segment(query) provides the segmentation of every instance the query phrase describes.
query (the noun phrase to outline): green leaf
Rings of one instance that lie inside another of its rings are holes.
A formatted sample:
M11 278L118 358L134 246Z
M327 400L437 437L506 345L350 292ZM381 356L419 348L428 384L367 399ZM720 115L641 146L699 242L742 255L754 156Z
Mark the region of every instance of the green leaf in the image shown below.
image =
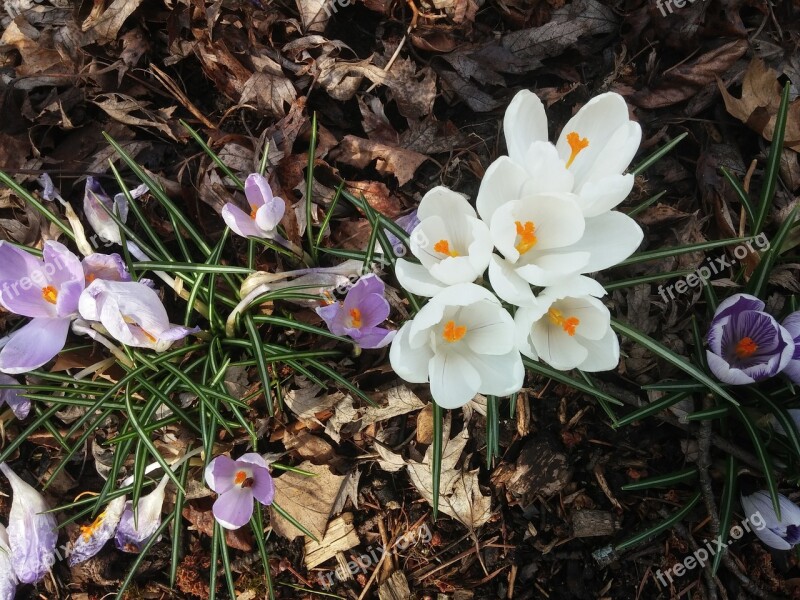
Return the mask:
M770 454L760 439L758 427L752 421L745 411L737 405L734 408L740 420L745 427L752 442L762 467L763 473L767 482L767 485L778 520L780 520L781 515L777 489Z
M655 488L670 487L676 484L695 479L697 476L697 469L694 467L689 467L682 470L662 475L651 477L620 486L623 491L634 491Z
M244 184L208 145L199 134L199 133L190 126L182 119L178 120L205 152L234 183L240 190L244 190Z
M308 162L306 176L306 196L305 200L306 230L309 246L309 250L314 264L316 265L318 261L318 256L317 247L313 230L312 206L315 158L318 131L316 111L312 116L310 139L308 154Z
M790 95L790 83L786 82L784 88L781 101L777 114L770 150L767 161L755 223L753 231L756 235L762 231L774 198L780 167L780 163L784 142Z
M748 219L751 224L756 224L756 219L751 202L747 193L734 175L729 172L727 168L721 166L721 171L724 177L729 183L736 194L747 215Z
M615 552L621 552L627 549L635 546L644 541L652 538L673 526L683 520L701 499L701 492L698 491L689 501L688 504L665 520L651 528L637 534L614 546Z
M792 209L774 237L770 246L762 255L760 261L747 285L748 292L757 297L767 290L766 289L772 269L786 241L790 231L796 224L796 218L800 205L795 205Z
M736 459L731 455L727 456L725 471L725 479L719 509L719 532L728 532L733 514L734 499L736 495L737 479L737 464ZM712 568L712 575L715 575L721 563L722 557L727 550L723 547L714 557Z
M639 163L634 168L631 172L635 175L638 175L657 162L670 151L688 135L688 133L684 132L651 154Z
M71 229L65 224L53 213L48 209L31 194L17 183L11 176L0 170L0 181L10 188L22 199L33 206L38 211L50 222L63 232L68 238L74 241L75 236Z
M694 252L700 252L721 247L733 245L738 245L754 239L753 237L734 238L683 245L675 247L637 253L622 262L617 266L625 266L677 256L683 254Z
M626 426L636 421L639 421L658 413L676 404L688 396L687 392L676 392L665 396L646 405L626 415L617 421L614 425L615 428Z

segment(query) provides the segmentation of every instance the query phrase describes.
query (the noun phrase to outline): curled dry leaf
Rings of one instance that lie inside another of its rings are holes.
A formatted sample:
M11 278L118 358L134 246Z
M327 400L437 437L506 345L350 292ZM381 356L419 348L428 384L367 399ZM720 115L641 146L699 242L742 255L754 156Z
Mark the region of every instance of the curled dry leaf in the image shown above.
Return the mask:
M392 175L396 177L400 186L411 180L419 167L428 157L417 152L403 148L389 146L352 135L346 135L338 147L331 152L331 159L362 169L368 166L374 161L376 170L384 175Z
M781 99L782 87L778 80L779 73L767 66L762 59L754 59L747 68L742 84L742 95L739 99L732 97L718 77L717 82L727 110L730 114L741 121L758 134L771 141L773 136L776 118ZM800 153L800 97L789 104L785 135L785 145Z
M91 28L98 34L98 42L103 43L115 40L118 32L126 20L138 7L143 0L113 0L106 10L95 19L94 18L95 12L93 11L89 18L85 21L83 27L85 31Z

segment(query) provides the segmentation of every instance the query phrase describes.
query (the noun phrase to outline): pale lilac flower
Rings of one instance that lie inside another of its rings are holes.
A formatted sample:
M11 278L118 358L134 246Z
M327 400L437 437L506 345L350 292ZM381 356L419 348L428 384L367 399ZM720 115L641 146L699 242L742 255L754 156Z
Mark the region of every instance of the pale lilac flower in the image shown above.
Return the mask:
M160 352L165 350L174 342L200 330L171 324L166 311L156 292L142 283L95 280L80 297L79 309L81 317L90 321L99 321L113 338L128 346L150 348Z
M114 535L126 506L126 496L121 496L112 500L90 525L80 527L80 532L72 547L69 557L70 567L83 562L96 555Z
M377 326L386 320L390 311L390 306L384 296L385 290L384 282L373 273L361 278L348 292L343 302L336 302L316 308L316 312L324 319L330 331L336 335L347 335L364 348L368 349L384 347L390 343L396 332Z
M28 416L31 406L31 402L29 398L21 397L19 389L0 389L0 405L6 403L18 419L22 420ZM19 385L18 381L12 377L0 372L0 385Z
M150 493L140 498L138 502L136 518L134 518L132 501L125 502L125 506L116 529L115 542L117 548L126 552L135 553L140 552L157 530L161 523L161 515L165 493L165 489L169 479L165 474L158 486Z
M124 282L131 281L131 277L123 260L119 254L114 253L110 254L94 253L83 259L82 264L84 271L87 286L96 280L116 281L120 281Z
M753 494L741 496L741 503L748 521L754 526L753 531L762 542L771 547L780 550L789 550L800 542L800 507L784 496L778 493L778 499L782 518L778 519L770 495L767 491L762 490Z
M419 225L420 220L417 214L417 209L412 210L414 211L395 219L395 223L403 229L409 236L413 230ZM389 243L396 256L404 256L406 252L406 247L402 241L389 230L385 230L386 232L387 240Z
M4 525L0 524L0 600L14 600L16 593L16 589L18 581L11 562L11 551L8 534Z
M105 192L98 180L89 176L86 181L84 200L84 213L94 231L105 241L117 244L122 244L120 228L116 221L110 216L109 211L117 216L122 223L126 223L128 212L128 206L126 196L122 193L116 194L113 199ZM135 199L148 192L147 186L143 184L130 191L131 197Z
M50 360L64 347L71 320L77 316L78 300L85 286L84 271L78 258L63 245L54 241L45 241L42 260L4 241L0 241L0 304L12 313L33 318L30 322L13 333L0 353L0 371L13 374L25 372L38 368Z
M710 370L719 380L732 385L743 385L766 379L775 375L784 369L792 358L795 348L791 334L770 315L764 312L764 303L756 297L745 294L736 294L722 302L717 309L707 335L708 349L706 354Z
M268 181L262 176L254 172L248 176L245 182L244 191L250 210L248 214L233 203L226 203L221 212L222 218L234 233L243 237L256 237L270 239L274 239L277 233L276 229L285 212L285 201L279 197L274 197Z
M50 508L42 496L31 486L14 473L6 463L0 463L0 469L8 479L12 487L13 497L9 520L8 533L11 563L20 582L25 583L35 583L43 578L55 561L55 551L58 537L56 520L53 514L47 512Z
M796 311L787 316L781 324L789 333L793 339L794 349L791 358L789 362L783 371L791 380L794 384L800 384L800 311Z
M216 456L205 469L205 479L208 487L219 494L212 508L215 519L225 529L236 529L248 523L252 515L254 499L265 505L273 503L275 489L267 462L258 453L246 453L236 461L224 455Z

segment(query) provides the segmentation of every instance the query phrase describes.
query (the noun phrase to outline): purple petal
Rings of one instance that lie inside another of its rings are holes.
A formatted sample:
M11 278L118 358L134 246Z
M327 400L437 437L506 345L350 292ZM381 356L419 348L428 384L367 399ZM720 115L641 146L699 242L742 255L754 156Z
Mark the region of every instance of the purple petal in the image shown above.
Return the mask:
M90 255L83 259L82 263L85 279L88 285L97 279L112 281L131 281L131 277L123 260L118 253L108 254L95 253Z
M220 495L213 505L212 510L214 516L221 526L227 529L237 529L248 523L253 513L253 492L252 488L243 488L236 486L226 492Z
M32 487L15 474L6 464L2 463L0 468L10 482L13 493L13 499L9 519L8 533L11 550L11 562L21 583L35 583L43 578L55 561L55 550L58 536L57 529L57 522L53 514L45 512L50 509L43 497Z
M271 235L280 222L284 215L285 209L285 203L282 198L277 197L268 201L257 210L255 220L256 224L262 231L263 236Z
M15 374L27 372L40 367L57 355L64 346L69 329L70 319L34 318L27 324L12 334L10 339L0 353L0 372Z
M357 306L367 297L374 294L378 295L382 297L385 295L385 285L383 281L373 273L360 278L352 287L348 292L347 299Z
M257 209L270 202L273 198L272 190L266 178L259 174L253 173L248 176L244 185L244 192L251 209Z
M395 331L377 327L373 327L368 330L362 330L360 335L357 341L360 346L365 349L375 349L387 346L393 339L397 332Z
M740 370L732 367L723 359L709 350L706 354L709 368L716 378L725 383L733 385L741 385L753 383L754 379Z
M73 566L89 559L97 554L109 540L113 537L124 511L126 504L125 496L121 496L109 502L106 508L95 520L92 524L81 528L81 532L73 544L69 557L69 565Z
M135 520L132 508L132 502L127 501L116 531L115 540L116 547L121 550L134 553L139 552L147 543L161 524L161 514L165 493L165 488L169 478L165 476L153 492L139 499L137 514Z
M315 312L324 320L329 330L335 335L345 335L345 321L349 316L342 303L338 302L334 302L323 306L315 308Z
M376 294L371 294L362 298L359 303L350 302L350 294L344 301L344 309L349 313L353 308L357 308L360 312L361 324L361 329L377 326L382 323L388 318L390 311L390 307L388 302L382 295Z
M20 393L24 393L24 390L18 389L2 389L0 392L0 404L5 403L11 408L17 418L21 420L27 417L31 407L31 399L20 396ZM19 383L15 378L0 372L0 384L5 385L19 385Z
M268 465L261 455L254 453L248 453L241 456L237 462L242 463L247 463L252 471L253 483L251 487L252 493L256 500L265 505L271 504L274 498L275 489Z
M50 240L44 243L43 254L44 266L49 284L57 288L67 283L79 281L81 282L85 281L85 275L80 261L77 256L61 243ZM51 269L47 267L50 265L54 272L50 274Z
M226 224L233 232L242 237L264 237L263 232L256 224L252 218L238 207L231 203L227 203L223 208L221 212L221 216Z
M800 311L796 311L787 316L782 323L782 326L788 330L796 343L800 341ZM800 359L800 356L796 357Z
M725 316L734 315L744 311L763 311L765 306L764 302L754 296L747 294L735 294L719 304L715 312L713 322Z
M44 262L24 251L4 241L0 241L0 303L11 312L24 316L35 317L56 317L56 309L55 305L45 300L41 289L47 285L47 279L44 269Z
M205 480L208 487L219 494L226 492L235 486L234 480L238 467L235 461L229 457L224 455L220 455L210 461L205 470Z
M0 524L0 600L13 600L15 597L18 580L14 572L10 557L11 551L8 534L4 525Z
M778 519L773 507L769 493L762 490L750 495L741 497L741 503L748 521L757 537L768 546L781 550L790 550L797 542L797 528L800 523L800 508L783 495L778 495L779 504L781 511L781 520Z
M115 243L121 243L121 237L119 227L115 221L103 207L104 205L110 212L114 212L114 203L96 179L89 176L86 181L84 200L84 213L91 227L102 239ZM119 217L124 222L127 215L127 205L125 205L125 216L120 210Z

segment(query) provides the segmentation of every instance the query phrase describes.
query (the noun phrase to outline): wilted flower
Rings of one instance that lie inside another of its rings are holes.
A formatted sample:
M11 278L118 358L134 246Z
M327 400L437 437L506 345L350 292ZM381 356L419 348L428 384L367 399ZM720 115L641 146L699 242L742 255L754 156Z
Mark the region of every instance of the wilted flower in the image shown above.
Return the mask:
M212 508L213 515L223 528L236 529L246 524L252 516L254 499L267 506L273 502L275 489L267 462L258 453L246 453L236 461L224 455L216 456L205 469L205 479L208 486L219 495Z
M748 384L774 376L785 368L791 360L796 347L791 334L770 315L764 312L764 303L756 297L746 294L737 294L726 299L718 306L707 335L708 349L706 354L710 370L719 380L732 385Z
M131 281L131 277L124 262L120 256L116 253L108 254L94 253L84 258L82 262L86 284L88 285L98 279L109 281Z
M161 515L165 494L165 489L169 479L166 474L157 487L150 493L140 498L138 502L136 517L134 517L132 501L126 501L115 534L115 543L117 548L126 552L137 553L145 546L161 524Z
M600 284L583 276L556 288L548 288L536 298L536 306L519 308L515 316L518 345L521 353L533 359L540 359L558 370L579 369L590 372L612 370L619 362L619 342L610 325L610 313L604 304L596 298L605 295L605 291Z
M793 339L794 349L790 360L783 371L791 380L794 384L800 384L800 311L796 311L787 316L783 321L782 325L789 333Z
M450 285L474 282L487 268L493 248L490 232L486 224L477 218L475 211L463 196L440 185L428 192L421 201L417 213L420 223L411 233L410 245L412 254L420 261L421 265L400 258L395 265L395 273L401 285L412 293L430 297Z
M114 535L126 506L126 496L121 496L112 500L90 525L80 527L80 532L72 547L69 557L70 567L83 562L96 555Z
M285 212L285 201L279 197L274 197L268 181L262 176L255 173L248 175L243 189L250 208L250 214L246 213L233 203L226 203L221 213L223 219L230 229L242 237L255 237L273 239L276 235L276 229Z
M7 529L0 523L0 600L14 600L16 593L16 589L18 580L14 571L10 556L11 551Z
M0 354L0 371L13 374L25 372L38 368L54 357L64 346L69 329L70 321L76 316L79 298L84 288L84 271L78 258L63 245L54 241L45 241L42 260L6 242L0 240L0 304L9 311L22 316L33 317L30 322L13 333Z
M55 561L55 550L57 542L57 522L54 515L46 512L50 509L42 496L31 486L15 474L7 464L0 462L0 469L8 479L12 487L13 495L7 531L11 550L10 559L19 581L23 583L35 583L43 578Z
M129 346L150 348L160 352L166 350L173 342L199 330L171 324L167 313L156 292L142 283L95 280L80 297L79 310L83 318L92 321L99 321L115 339Z
M128 206L126 197L123 193L116 194L112 200L95 178L87 176L84 198L84 212L89 223L96 233L105 241L118 244L122 244L120 229L116 221L110 216L109 212L116 215L122 223L126 223L128 212ZM148 191L147 185L142 184L130 192L132 198L137 198Z
M767 491L762 490L749 495L741 495L741 503L747 520L755 526L753 530L757 537L764 543L773 548L780 550L789 550L800 542L800 508L783 495L778 494L781 518L777 518L770 495Z
M390 312L390 306L384 296L385 288L383 281L373 273L359 279L348 292L343 302L336 302L316 308L316 312L324 319L330 331L337 335L347 335L365 349L385 347L393 339L395 332L377 326L386 320Z
M443 408L457 408L467 403L478 393L505 396L518 391L523 383L524 371L520 355L515 344L515 331L513 319L491 292L475 284L465 283L451 286L433 297L418 313L399 330L391 346L390 359L393 370L406 381L417 383L429 382L433 399Z
M6 403L18 419L24 419L28 416L31 406L31 402L29 398L25 398L20 395L20 389L0 389L0 405ZM0 385L19 385L18 381L12 377L0 372Z

